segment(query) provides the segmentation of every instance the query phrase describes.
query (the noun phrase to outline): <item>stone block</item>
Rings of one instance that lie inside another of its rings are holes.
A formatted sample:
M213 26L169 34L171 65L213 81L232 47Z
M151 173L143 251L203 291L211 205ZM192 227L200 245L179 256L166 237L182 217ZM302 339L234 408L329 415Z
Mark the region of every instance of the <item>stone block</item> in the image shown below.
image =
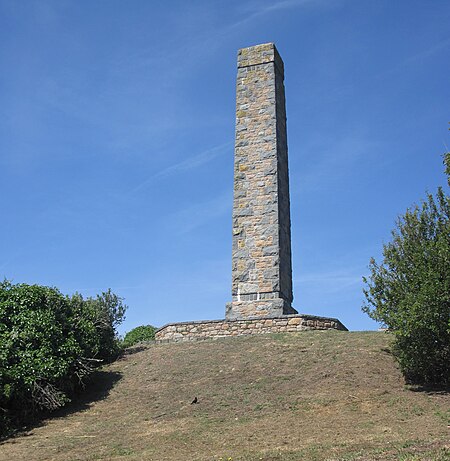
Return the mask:
M301 318L291 318L290 320L289 318L288 324L291 325L300 325L302 320Z

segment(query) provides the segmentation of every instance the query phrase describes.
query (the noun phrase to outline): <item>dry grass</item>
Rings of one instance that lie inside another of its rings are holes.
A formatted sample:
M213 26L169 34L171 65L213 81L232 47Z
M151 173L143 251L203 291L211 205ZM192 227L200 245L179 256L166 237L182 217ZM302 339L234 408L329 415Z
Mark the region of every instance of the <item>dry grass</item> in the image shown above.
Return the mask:
M10 461L59 460L125 460L226 460L241 461L266 460L397 460L406 461L425 460L442 461L450 459L450 445L448 441L448 414L450 398L448 393L418 392L407 388L389 352L390 335L376 332L363 332L312 331L295 334L235 338L195 343L151 345L126 356L100 373L85 402L35 428L28 434L10 440L0 446L0 460ZM189 404L196 395L200 403Z

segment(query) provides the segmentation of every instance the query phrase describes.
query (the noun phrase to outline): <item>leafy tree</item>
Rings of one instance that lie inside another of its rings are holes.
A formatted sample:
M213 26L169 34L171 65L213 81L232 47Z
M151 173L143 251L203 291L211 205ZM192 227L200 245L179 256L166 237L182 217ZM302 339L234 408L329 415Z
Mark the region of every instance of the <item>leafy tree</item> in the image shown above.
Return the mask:
M126 307L121 300L109 290L94 298L83 299L79 293L69 298L63 295L55 288L22 284L14 285L6 281L0 283L0 436L7 434L12 427L30 419L34 415L41 411L52 411L62 406L70 400L76 390L82 388L95 367L104 362L114 359L120 351L120 347L115 328L123 320Z
M125 336L123 342L123 347L129 347L140 342L145 341L151 341L155 339L155 333L157 328L151 325L143 325L135 328L128 332Z
M109 361L116 358L121 351L121 345L116 332L116 327L122 323L125 317L125 313L127 306L123 304L123 299L114 294L110 289L108 291L96 296L96 298L91 298L83 299L82 295L77 293L67 300L70 304L78 341L89 355L95 356L97 360Z
M408 210L397 220L396 228L392 233L392 241L384 245L383 250L384 261L379 265L372 257L369 267L371 274L369 278L364 278L367 287L364 291L366 299L363 309L371 318L384 324L395 336L393 351L407 380L412 383L429 384L449 384L450 378L450 198L440 186L435 195L427 194L426 200ZM450 186L450 154L445 154L444 160Z

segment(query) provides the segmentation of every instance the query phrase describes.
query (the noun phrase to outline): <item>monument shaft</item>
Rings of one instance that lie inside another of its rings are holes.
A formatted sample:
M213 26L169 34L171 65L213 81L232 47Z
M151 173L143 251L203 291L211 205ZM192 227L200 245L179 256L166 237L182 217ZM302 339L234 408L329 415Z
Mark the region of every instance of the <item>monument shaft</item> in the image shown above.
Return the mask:
M232 302L226 305L226 319L257 317L270 317L298 313L291 307L292 299L291 236L286 121L283 62L274 45L270 43L239 50L238 59L234 185L232 264Z
M348 330L338 319L301 314L292 308L292 282L289 187L283 62L273 44L269 43L239 50L238 58L234 184L232 271L232 301L226 304L226 320L218 320L174 323L165 325L156 332L155 340L161 342L201 340L211 338L259 334L297 332L305 330Z

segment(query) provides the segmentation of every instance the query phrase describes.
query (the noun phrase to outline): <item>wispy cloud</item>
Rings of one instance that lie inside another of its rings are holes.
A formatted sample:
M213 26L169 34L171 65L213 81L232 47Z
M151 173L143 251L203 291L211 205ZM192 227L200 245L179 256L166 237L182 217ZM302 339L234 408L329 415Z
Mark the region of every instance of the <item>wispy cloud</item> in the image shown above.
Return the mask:
M145 188L158 179L166 178L175 174L194 169L206 164L218 157L229 151L229 150L232 145L231 141L219 145L204 151L196 155L190 157L185 160L169 166L152 175L144 181L131 190L130 193L135 193Z
M6 269L11 267L15 260L16 261L24 252L23 248L10 254L8 259L2 263L0 265L0 271L2 271ZM0 272L0 279L6 275L2 276Z
M300 287L313 287L316 291L320 291L323 293L336 293L359 285L363 282L359 271L350 271L342 269L343 270L327 271L310 273L294 278L294 285Z
M242 9L244 14L248 14L247 16L231 25L230 28L236 28L244 25L256 19L265 15L288 9L305 8L320 8L332 6L336 4L338 0L284 0L276 2L269 2L261 4L261 2L252 2L244 5Z
M399 62L394 66L383 71L375 75L374 78L381 78L400 71L408 66L424 60L433 56L440 52L446 48L450 45L450 36L440 41L417 53L407 57Z
M143 288L146 286L143 284L136 285L129 285L95 286L76 286L78 287L70 286L63 286L60 288L63 293L68 293L72 294L77 293L81 293L85 296L94 296L103 292L109 289L116 293L120 293L129 291L138 290Z
M227 213L231 216L232 202L232 194L231 190L228 190L223 193L210 200L186 207L174 213L167 216L167 225L177 234L184 234L190 232L195 229L206 224L206 223Z
M277 2L268 2L261 5L261 2L250 4L250 6L254 11L253 16L261 15L270 13L274 11L296 8L305 7L320 7L329 6L336 3L336 0L282 0Z
M320 137L312 140L309 145L303 146L298 146L297 149L306 152L315 152L314 162L309 162L303 170L298 172L298 177L295 177L295 169L292 174L292 192L303 191L314 191L322 188L324 183L332 183L352 175L355 168L360 166L361 162L370 162L375 152L377 152L378 143L366 137L363 133L354 133L342 137L341 139L334 139L332 143L327 140ZM377 168L381 165L377 163ZM389 160L383 160L384 163Z

